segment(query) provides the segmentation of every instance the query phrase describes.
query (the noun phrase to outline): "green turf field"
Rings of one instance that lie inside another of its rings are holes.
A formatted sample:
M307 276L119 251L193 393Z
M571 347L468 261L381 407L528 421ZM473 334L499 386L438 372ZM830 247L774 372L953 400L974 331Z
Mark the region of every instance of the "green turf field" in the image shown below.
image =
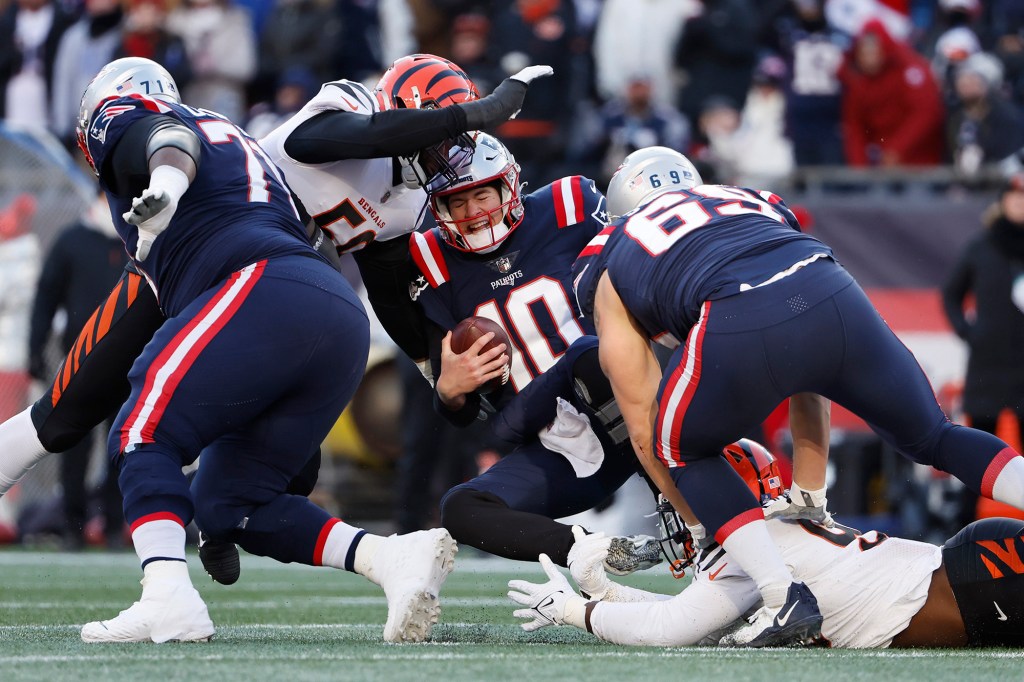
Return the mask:
M134 555L39 553L0 550L0 680L264 680L398 680L528 682L536 680L742 680L800 682L935 680L1024 680L1024 652L1002 650L935 652L796 650L631 649L599 643L588 634L569 628L549 628L530 635L521 631L511 616L512 604L504 595L510 577L542 578L539 566L492 559L460 558L442 593L444 612L430 644L384 645L380 639L387 608L381 591L360 577L336 571L276 563L244 554L242 579L230 588L214 584L201 572L197 556L190 556L193 578L207 602L218 631L212 643L85 645L79 639L79 626L89 620L110 618L138 598L140 573ZM680 583L656 569L630 583L650 589L675 590Z

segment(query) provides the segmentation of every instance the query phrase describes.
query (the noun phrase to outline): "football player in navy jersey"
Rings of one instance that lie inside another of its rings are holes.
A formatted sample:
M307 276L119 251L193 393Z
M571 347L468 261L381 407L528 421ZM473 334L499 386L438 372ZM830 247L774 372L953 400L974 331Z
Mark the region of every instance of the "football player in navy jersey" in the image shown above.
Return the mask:
M632 153L621 165L609 186L609 211L621 219L582 252L573 269L579 306L596 321L602 366L609 377L636 450L647 472L691 524L698 521L756 583L765 604L751 624L728 638L727 644L746 646L795 644L814 640L822 623L813 594L794 579L769 537L759 504L716 453L761 421L784 399L790 397L795 454L793 502L785 512L803 516L824 508L824 463L827 458L829 399L834 399L863 418L888 442L914 461L951 473L980 494L1024 509L1024 458L1004 442L984 432L953 425L940 410L924 372L876 312L854 279L836 262L829 247L800 231L795 217L775 195L719 185L704 185L688 159L670 149L654 147ZM664 376L649 347L652 338L677 346Z
M1024 642L1024 520L992 517L971 523L940 547L870 531L864 532L834 523L827 525L809 519L769 519L768 530L792 569L815 590L823 616L823 644L840 648L975 647L1020 647ZM757 587L718 544L687 537L686 531L677 536L688 551L680 551L681 565L693 566L693 579L677 596L649 592L609 581L602 562L610 540L599 533L585 537L570 553L570 571L584 596L579 596L547 559L540 559L550 580L541 584L520 580L510 581L510 599L523 606L513 614L526 620L522 628L530 632L552 624L574 625L614 644L641 646L690 646L715 643L760 604ZM774 457L759 444L745 439L725 447L721 455L762 503L782 497L781 478Z
M357 83L343 80L330 82L285 125L268 135L261 146L270 160L285 170L290 186L313 219L312 241L327 255L354 252L373 307L388 332L408 356L421 361L427 354L419 310L408 298L408 234L418 226L426 200L422 182L445 183L452 174L438 148L448 149L454 140L469 144L462 135L468 130L495 125L515 114L522 105L529 82L550 72L550 67L530 66L504 82L490 95L479 99L474 85L456 64L431 55L412 55L395 61L372 91ZM132 362L165 319L153 295L132 263L125 274L87 324L54 379L53 385L33 406L0 425L0 496L7 491L42 457L71 447L122 403L128 395L127 374ZM204 564L216 581L229 584L238 579L238 556L232 544L213 542L200 547ZM290 484L290 493L309 494L316 479L319 458L313 457L305 471Z
M591 180L578 176L564 178L523 196L518 165L503 144L491 136L479 132L472 161L451 187L431 193L430 206L440 226L411 236L411 252L422 274L418 299L435 333L431 351L437 377L435 403L439 411L458 426L475 421L483 401L477 389L487 381L507 374L507 383L488 396L488 407L498 410L491 420L498 437L517 446L510 454L478 477L447 492L442 501L442 523L458 541L507 558L532 561L543 551L563 566L575 538L573 527L552 520L590 509L607 499L637 468L613 403L607 382L599 370L592 324L580 318L571 291L571 264L579 250L606 225L604 198ZM479 352L489 335L461 354L452 353L449 331L469 316L486 316L508 332L512 347ZM619 574L658 563L658 542L618 538L608 563Z
M173 79L150 59L129 58L113 61L101 70L83 94L78 130L81 147L107 195L119 234L157 297L166 318L127 374L132 389L109 434L108 450L118 469L125 514L144 573L142 599L112 619L85 624L80 635L85 642L144 641L205 641L215 632L203 601L190 582L185 561L185 527L195 515L199 527L250 552L288 562L327 566L360 573L384 589L390 610L383 635L388 642L419 641L428 637L439 612L438 590L453 566L456 544L443 528L384 539L343 523L302 496L288 494L285 489L309 461L361 381L369 346L369 326L365 311L348 282L310 245L302 220L280 172L254 140L221 115L181 104ZM182 469L203 454L191 490Z

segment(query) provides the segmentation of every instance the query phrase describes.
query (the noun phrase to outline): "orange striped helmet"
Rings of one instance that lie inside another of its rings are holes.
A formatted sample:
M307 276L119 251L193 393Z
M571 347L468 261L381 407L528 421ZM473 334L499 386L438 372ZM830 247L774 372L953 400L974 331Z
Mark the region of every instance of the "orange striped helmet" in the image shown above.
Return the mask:
M769 451L757 442L745 438L723 448L722 455L740 476L762 504L781 495L784 491L780 471L775 458Z
M373 90L383 111L396 108L439 108L480 98L477 88L461 67L446 59L428 54L414 54L397 60L387 69Z

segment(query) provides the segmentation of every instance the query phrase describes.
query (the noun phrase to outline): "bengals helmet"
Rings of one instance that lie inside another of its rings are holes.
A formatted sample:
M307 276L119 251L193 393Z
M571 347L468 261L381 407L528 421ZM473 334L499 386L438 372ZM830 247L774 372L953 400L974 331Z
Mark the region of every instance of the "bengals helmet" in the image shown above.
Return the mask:
M373 91L382 111L394 109L434 109L479 99L477 88L461 67L446 59L428 54L415 54L397 59L382 76ZM411 187L440 188L455 181L457 176L452 165L467 160L473 148L472 139L465 133L454 138L421 150L411 157L399 156L405 182Z
M763 504L781 495L784 491L780 470L774 456L763 446L752 440L742 439L725 447L721 454L745 482L757 499Z
M86 135L93 115L102 103L109 99L137 95L167 100L177 103L181 102L179 91L171 75L158 62L138 57L127 57L112 61L102 68L87 86L81 100L76 132L78 143L94 172L98 173L88 148Z
M458 179L444 189L430 191L429 206L440 228L443 239L453 247L462 251L476 253L490 253L522 222L524 214L521 195L522 185L519 180L520 168L507 148L493 136L479 132L474 134L475 148L470 163L458 168ZM500 204L485 215L473 215L457 220L452 217L449 207L451 196L483 186L494 186L498 191ZM489 226L480 229L469 229L475 223L479 223L486 218Z
M736 471L762 504L776 498L784 492L781 476L775 457L759 443L748 439L742 439L723 448L721 455ZM670 570L675 578L682 578L686 568L696 560L700 548L694 540L691 533L671 505L663 496L659 496L657 511L662 522L663 536L661 541L662 551L669 563Z

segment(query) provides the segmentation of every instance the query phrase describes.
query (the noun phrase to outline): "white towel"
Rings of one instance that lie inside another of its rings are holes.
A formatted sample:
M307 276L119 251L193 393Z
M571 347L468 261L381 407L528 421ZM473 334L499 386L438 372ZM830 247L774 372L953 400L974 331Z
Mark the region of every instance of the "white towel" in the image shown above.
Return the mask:
M552 424L539 431L539 439L545 447L564 456L572 466L578 478L584 478L594 474L600 468L604 458L604 451L599 440L593 430L587 416L578 412L569 402L561 398L557 398L556 417Z

